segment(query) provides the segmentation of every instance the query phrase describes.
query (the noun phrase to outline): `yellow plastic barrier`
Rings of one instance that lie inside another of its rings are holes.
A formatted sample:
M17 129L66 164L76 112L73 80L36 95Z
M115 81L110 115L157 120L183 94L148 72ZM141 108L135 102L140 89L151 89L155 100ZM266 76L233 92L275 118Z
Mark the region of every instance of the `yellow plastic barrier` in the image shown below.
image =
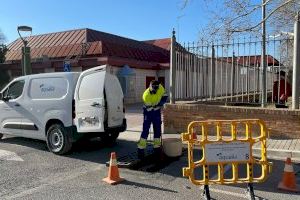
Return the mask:
M268 131L265 124L262 120L254 119L248 120L219 120L197 121L191 122L188 127L188 133L182 133L182 141L188 141L188 167L183 168L183 176L188 177L192 183L198 185L221 184L244 183L257 183L265 181L272 168L272 163L267 162L266 140L268 136ZM255 143L260 143L261 149L261 159L259 160L255 159L252 154L252 148ZM217 178L211 179L209 175L209 165L217 165L218 174ZM232 165L232 178L224 178L224 165ZM201 148L203 153L201 160L194 161L194 148ZM247 165L247 177L239 177L239 165ZM195 168L202 168L203 172L203 178L195 179ZM254 165L259 165L261 170L260 176L256 177L254 175ZM252 130L253 126L259 127L259 133L258 137L253 137L253 132ZM223 129L225 126L230 127L230 136L223 135ZM214 135L214 139L211 139L209 135L210 128L215 128L216 135ZM236 127L244 129L242 137L240 136L241 132ZM200 139L196 138L200 136Z

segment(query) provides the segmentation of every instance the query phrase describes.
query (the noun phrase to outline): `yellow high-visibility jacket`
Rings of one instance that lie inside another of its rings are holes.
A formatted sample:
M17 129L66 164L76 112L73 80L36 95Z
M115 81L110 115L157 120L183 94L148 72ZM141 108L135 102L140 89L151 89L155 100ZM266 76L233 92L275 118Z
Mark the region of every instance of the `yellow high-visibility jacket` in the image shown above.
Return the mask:
M145 90L145 92L143 94L143 101L146 106L155 106L159 104L161 100L161 99L164 95L165 94L165 90L163 86L160 84L158 89L156 93L157 94L152 94L151 95L150 90L149 88Z

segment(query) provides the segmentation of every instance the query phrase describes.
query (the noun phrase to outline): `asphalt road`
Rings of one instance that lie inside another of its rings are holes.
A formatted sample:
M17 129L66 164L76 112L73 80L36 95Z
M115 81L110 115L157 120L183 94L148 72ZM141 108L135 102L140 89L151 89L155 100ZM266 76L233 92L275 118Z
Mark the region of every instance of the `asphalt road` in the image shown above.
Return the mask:
M77 199L104 199L113 200L117 199L121 200L162 199L201 199L202 188L198 186L192 185L188 179L182 177L182 167L187 166L187 157L183 156L179 159L160 171L153 173L124 169L120 169L120 174L127 180L117 186L110 186L101 180L107 176L107 168L104 163L109 160L110 152L115 151L119 157L135 150L136 146L136 142L139 136L139 131L128 131L121 134L116 145L111 147L103 145L101 141L97 141L84 142L76 144L72 153L66 156L56 156L48 151L44 142L35 140L13 137L4 138L0 143L0 199L31 199L42 200ZM254 184L255 193L259 199L281 200L282 199L299 199L300 195L295 193L290 193L278 190L277 186L282 176L284 166L284 162L272 160L273 164L273 172L265 183L258 184ZM231 185L229 186L213 185L210 187L212 199L236 200L241 199L245 199L245 185ZM141 123L141 115L131 111L127 116L130 130ZM295 171L300 171L300 166L295 164L294 167ZM211 175L214 176L213 170ZM300 184L299 178L297 183Z

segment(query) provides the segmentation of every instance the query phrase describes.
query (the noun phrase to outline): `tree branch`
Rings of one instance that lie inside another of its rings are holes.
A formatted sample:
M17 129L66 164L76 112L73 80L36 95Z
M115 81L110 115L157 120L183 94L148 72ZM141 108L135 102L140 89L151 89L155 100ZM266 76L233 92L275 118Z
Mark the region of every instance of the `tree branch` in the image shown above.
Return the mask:
M237 32L244 32L251 31L253 29L257 28L259 26L269 18L278 10L288 4L292 2L293 1L295 0L289 0L285 2L280 5L269 13L262 21L255 25L251 27L245 29L237 30L230 30L232 33Z

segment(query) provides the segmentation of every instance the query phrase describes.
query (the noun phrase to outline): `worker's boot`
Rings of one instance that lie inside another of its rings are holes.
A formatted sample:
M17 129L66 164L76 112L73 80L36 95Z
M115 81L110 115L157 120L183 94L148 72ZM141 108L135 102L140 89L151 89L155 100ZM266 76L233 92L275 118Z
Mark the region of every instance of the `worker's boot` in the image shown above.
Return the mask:
M144 149L142 149L138 148L138 159L143 159L145 157L145 153Z

